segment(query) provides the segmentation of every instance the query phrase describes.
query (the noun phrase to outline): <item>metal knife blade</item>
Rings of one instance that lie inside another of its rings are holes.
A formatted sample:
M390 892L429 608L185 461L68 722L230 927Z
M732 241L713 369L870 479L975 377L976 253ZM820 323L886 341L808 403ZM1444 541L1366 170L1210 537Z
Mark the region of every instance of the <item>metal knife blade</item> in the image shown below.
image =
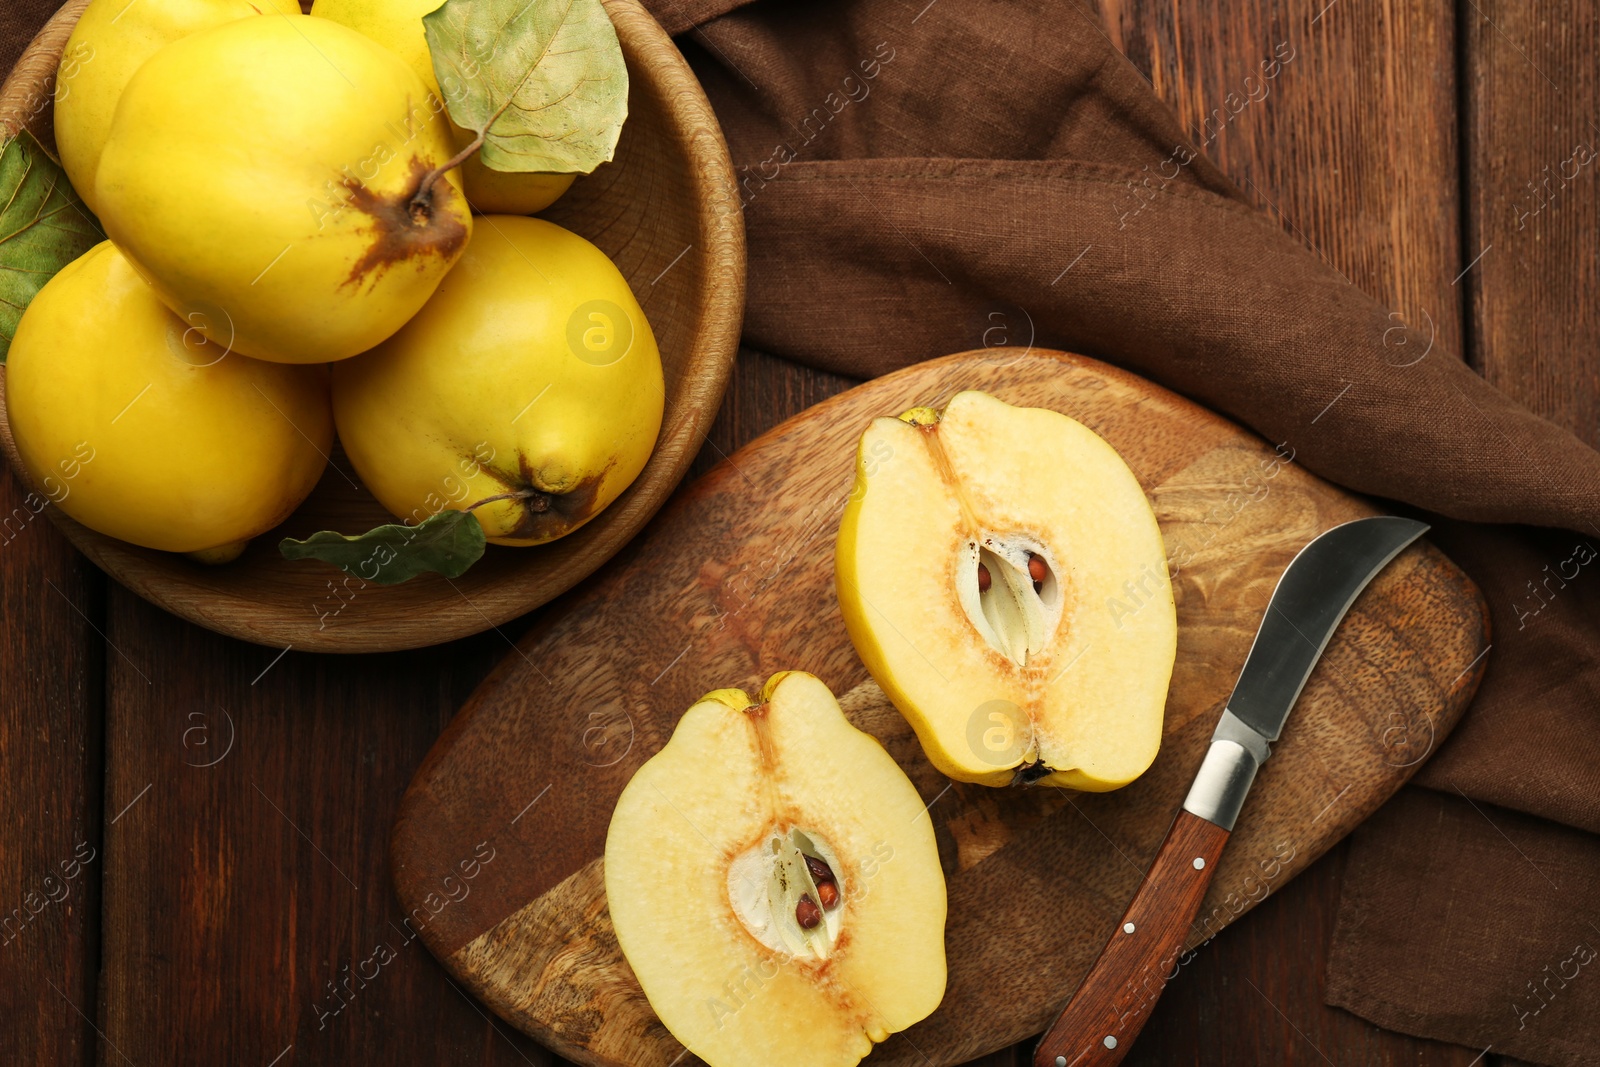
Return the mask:
M1115 1067L1140 1032L1175 965L1259 766L1267 759L1307 679L1333 633L1360 592L1397 554L1429 528L1425 524L1395 517L1375 517L1344 524L1321 534L1298 553L1279 580L1253 645L1188 796L1117 928L1075 994L1035 1050L1032 1067Z
M1347 611L1368 583L1399 553L1430 528L1426 524L1397 516L1374 516L1334 526L1311 541L1291 561L1278 582L1245 663L1215 731L1212 744L1183 808L1230 831L1259 766L1265 762L1310 674Z

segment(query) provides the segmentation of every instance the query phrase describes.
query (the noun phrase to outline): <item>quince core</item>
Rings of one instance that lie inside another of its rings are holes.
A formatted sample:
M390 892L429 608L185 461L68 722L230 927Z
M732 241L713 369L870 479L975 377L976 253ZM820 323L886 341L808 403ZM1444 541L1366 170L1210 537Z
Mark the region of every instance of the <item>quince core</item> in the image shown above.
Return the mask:
M879 1042L929 1015L942 999L946 975L943 936L947 897L931 824L915 788L877 741L849 724L827 686L808 673L784 672L769 679L757 704L737 688L708 693L682 717L669 743L638 770L617 802L606 844L605 873L609 910L622 949L658 1017L679 1041L712 1067L781 1063L791 1067L849 1067Z
M1042 782L1095 792L1118 788L1143 774L1156 755L1176 645L1176 617L1160 530L1138 480L1110 445L1082 424L1055 411L1015 407L979 391L958 393L942 412L925 407L874 420L859 441L856 484L842 519L836 550L836 587L846 627L867 669L916 731L928 758L952 779L991 785Z

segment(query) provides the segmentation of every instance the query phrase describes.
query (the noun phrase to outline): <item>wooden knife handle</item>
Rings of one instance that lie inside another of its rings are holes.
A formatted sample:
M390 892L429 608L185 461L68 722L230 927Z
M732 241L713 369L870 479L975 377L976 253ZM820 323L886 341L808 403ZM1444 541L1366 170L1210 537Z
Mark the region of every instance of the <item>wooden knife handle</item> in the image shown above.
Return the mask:
M1034 1067L1107 1067L1120 1063L1142 1028L1165 985L1177 972L1179 956L1230 832L1187 811L1180 811L1124 916L1071 1001L1041 1041L1033 1060Z

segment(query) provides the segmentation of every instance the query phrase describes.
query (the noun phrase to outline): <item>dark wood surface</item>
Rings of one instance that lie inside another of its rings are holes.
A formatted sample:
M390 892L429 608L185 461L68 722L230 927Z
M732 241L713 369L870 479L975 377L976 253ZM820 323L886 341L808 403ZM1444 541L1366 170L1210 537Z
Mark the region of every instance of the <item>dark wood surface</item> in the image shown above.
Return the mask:
M96 856L0 953L0 1047L17 1063L549 1063L551 1058L456 991L425 951L385 932L398 918L382 844L404 784L451 713L507 646L494 632L435 651L354 661L267 652L180 624L105 581L37 518L0 536L0 597L8 627L0 705L0 890L5 915L44 899L82 841ZM1432 324L1444 356L1462 351L1493 382L1594 444L1600 439L1597 369L1596 165L1587 165L1555 196L1527 188L1599 136L1594 49L1600 0L1551 5L1522 0L1177 3L1173 0L1101 0L1110 35L1192 123L1218 105L1289 32L1305 47L1268 95L1227 124L1208 148L1243 188L1339 269L1416 326ZM1321 1003L1323 971L1344 861L1338 848L1204 948L1169 987L1127 1063L1143 1066L1301 1063L1469 1067L1497 1056L1387 1033ZM745 353L696 471L791 413L848 386L844 380ZM322 984L362 965L385 937L395 956L319 1030L316 1009L333 1004ZM6 68L35 24L7 4L0 16ZM0 473L0 509L27 508L14 477ZM195 767L220 753L230 717L236 745L214 768ZM983 1067L1020 1065L1026 1057L997 1053Z
M1600 274L1593 240L1600 227L1600 69L1594 49L1600 38L1600 3L1584 0L1549 10L1526 0L1467 0L1462 15L1463 56L1461 119L1467 207L1463 261L1478 260L1462 280L1468 299L1466 322L1469 360L1490 382L1592 445L1600 445L1600 317L1594 314Z

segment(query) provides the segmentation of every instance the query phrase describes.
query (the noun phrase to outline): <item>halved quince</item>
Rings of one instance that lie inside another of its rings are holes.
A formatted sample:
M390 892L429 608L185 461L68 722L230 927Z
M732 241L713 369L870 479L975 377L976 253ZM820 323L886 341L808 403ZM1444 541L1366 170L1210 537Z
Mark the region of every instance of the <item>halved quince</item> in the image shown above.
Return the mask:
M640 768L620 796L610 824L604 863L608 906L620 945L656 1015L676 1038L711 1067L782 1064L786 1067L849 1067L880 1041L929 1015L942 999L946 977L943 937L947 896L930 820L914 787L877 741L849 724L827 686L809 674L787 671L769 679L757 704L737 688L710 692L685 713L668 744Z
M1160 529L1138 480L1111 446L1087 427L1053 410L1014 407L979 391L958 393L942 412L925 407L874 420L859 441L856 484L842 518L836 553L836 588L847 629L866 668L916 731L928 758L952 779L992 785L1041 781L1089 791L1113 790L1139 777L1157 755L1176 642L1176 618Z

